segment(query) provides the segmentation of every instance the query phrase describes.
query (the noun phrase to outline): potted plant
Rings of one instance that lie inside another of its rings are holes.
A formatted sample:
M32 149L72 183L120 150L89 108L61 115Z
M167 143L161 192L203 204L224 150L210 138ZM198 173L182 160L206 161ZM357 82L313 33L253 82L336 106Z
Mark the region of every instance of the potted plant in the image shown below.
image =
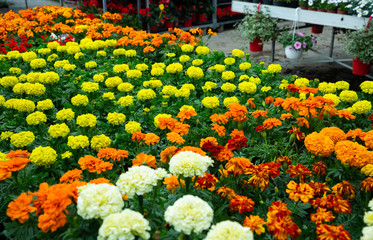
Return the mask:
M281 35L278 42L282 43L285 49L285 53L286 57L292 59L296 59L300 57L303 51L307 51L316 43L316 39L312 35L310 36L306 36L301 32L288 32L284 31Z
M347 6L350 2L350 0L338 0L338 4L337 13L340 14L347 14L348 8L347 10Z
M326 9L328 13L335 13L337 12L338 4L339 3L335 3L335 0L328 0L326 5Z
M273 5L278 6L284 6L292 1L290 0L273 0Z
M354 31L347 32L341 39L341 41L344 45L345 52L353 57L353 74L362 76L368 74L370 71L370 67L373 60L373 27L372 26L365 28Z
M254 52L258 52L262 51L263 47L263 42L271 40L276 40L279 33L279 29L276 25L277 21L276 19L270 17L269 13L264 13L260 11L249 11L242 20L242 21L236 24L238 30L241 34L241 36L245 38L249 41L250 45L250 51Z
M302 9L306 10L308 7L308 1L306 0L299 0L299 7Z

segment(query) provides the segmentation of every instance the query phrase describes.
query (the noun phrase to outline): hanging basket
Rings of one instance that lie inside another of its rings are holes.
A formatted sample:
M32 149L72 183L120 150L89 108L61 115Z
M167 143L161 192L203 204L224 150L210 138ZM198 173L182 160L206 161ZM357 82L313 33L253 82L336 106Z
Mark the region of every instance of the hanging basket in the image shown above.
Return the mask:
M258 39L254 39L254 41L253 42L249 42L249 48L251 52L262 52L263 50L263 44L262 40Z
M319 34L323 32L323 26L321 25L313 25L311 31L311 32L315 34Z
M354 75L364 76L365 75L369 74L370 72L371 63L367 64L364 63L357 58L354 58L353 61L353 70L352 70Z
M295 48L291 46L287 46L286 48L285 46L285 54L287 58L292 59L296 59L300 58L300 57L302 54L302 50L298 50L294 49Z

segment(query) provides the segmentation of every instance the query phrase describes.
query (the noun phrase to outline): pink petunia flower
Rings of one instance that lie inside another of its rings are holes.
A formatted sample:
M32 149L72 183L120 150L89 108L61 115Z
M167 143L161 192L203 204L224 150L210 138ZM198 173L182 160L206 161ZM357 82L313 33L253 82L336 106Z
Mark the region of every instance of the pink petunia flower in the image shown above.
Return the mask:
M302 44L298 41L294 43L294 48L297 50L301 49Z
M301 32L297 32L297 35L302 37L306 36Z
M307 43L305 42L303 42L302 47L305 49L307 45Z

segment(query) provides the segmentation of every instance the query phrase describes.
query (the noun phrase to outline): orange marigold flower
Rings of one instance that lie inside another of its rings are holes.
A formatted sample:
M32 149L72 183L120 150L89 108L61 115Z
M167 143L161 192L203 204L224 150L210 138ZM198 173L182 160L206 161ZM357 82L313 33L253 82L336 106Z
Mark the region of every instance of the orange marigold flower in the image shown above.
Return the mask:
M89 183L94 184L104 184L102 183L113 185L110 181L111 180L101 177L103 178L97 178L89 181Z
M214 114L210 116L211 121L214 123L216 122L216 123L224 125L225 124L228 122L228 117L226 115L222 114Z
M4 180L11 177L12 175L13 174L5 169L1 168L0 169L0 181Z
M200 142L200 146L202 149L202 147L205 143L210 142L213 146L217 146L218 144L218 142L216 138L214 137L209 137L205 138L202 138Z
M229 206L231 211L237 211L241 214L249 211L253 211L253 207L255 204L253 200L241 195L237 195L232 199L231 198L230 202Z
M248 112L247 108L245 106L238 103L231 103L226 107L230 110L224 114L226 115L226 116L234 121L241 122L248 120L247 116Z
M255 103L253 102L254 100L254 98L249 98L247 101L247 103L250 107L251 109L255 108Z
M285 156L280 156L282 157L278 157L276 160L276 163L280 164L285 168L287 168L290 164L291 166L292 162L290 158L291 157Z
M327 211L327 209L322 208L318 208L317 211L317 213L310 214L311 221L315 222L318 225L323 223L321 222L330 222L336 217L334 217L332 212L331 211Z
M109 162L106 162L98 158L88 155L85 156L80 158L78 162L78 163L81 167L82 170L88 169L89 172L97 172L97 174L99 174L107 170L111 170L113 166L113 164Z
M332 194L327 195L324 192L324 196L310 201L311 205L315 208L327 208L333 210L338 213L347 213L345 214L351 213L351 205L348 200L345 200L340 196Z
M323 157L328 157L333 153L334 149L334 142L327 136L323 134L315 132L312 133L308 135L307 135L304 141L306 147L309 152L317 156L321 155Z
M332 192L336 195L347 198L348 199L354 199L357 192L356 188L352 184L347 181L344 180L340 183L338 183L332 187Z
M302 183L298 184L293 181L290 181L287 186L286 192L289 193L289 198L297 202L299 201L299 199L304 203L308 203L310 199L312 199L314 196L314 189L310 187L307 183Z
M366 133L364 132L359 128L356 129L347 131L346 138L351 138L356 139L358 137L363 140L365 137Z
M181 179L178 179L176 175L172 175L172 173L170 177L168 177L164 178L163 184L165 184L167 189L174 193L176 188L179 187L180 187L180 182L183 188L185 185L185 181Z
M284 99L284 100L281 105L286 111L295 110L297 111L299 108L300 103L300 99L299 98L291 97L289 98Z
M157 134L151 133L147 133L144 138L145 144L150 145L154 145L154 144L159 142L159 136L155 135Z
M360 168L371 162L372 156L372 152L368 151L367 148L361 145L356 142L351 142L353 141L345 140L347 141L342 141L338 142L335 146L335 151L337 159L341 161L342 164L348 164L351 166Z
M281 106L281 104L286 100L282 99L284 98L279 97L275 98L275 101L273 105L274 106Z
M234 156L233 152L226 146L224 146L215 157L217 161L221 161L220 162L229 160L230 158Z
M58 212L52 215L46 214L44 214L39 216L38 221L38 226L44 233L51 231L53 232L57 230L57 228L62 227L66 224L67 220L67 216L62 212Z
M252 185L255 189L259 187L260 187L262 192L269 186L269 180L270 178L274 179L275 178L280 174L280 170L277 169L281 167L282 166L278 163L271 162L269 163L264 163L257 165L252 165L248 167L246 173L245 171L246 176L251 174L253 176L248 180L247 184Z
M221 198L228 198L226 199L230 200L234 199L237 194L236 194L234 190L225 186L218 188L217 193Z
M255 118L257 118L261 116L262 117L268 117L268 112L263 110L257 110L251 113L251 115Z
M265 129L272 129L274 127L281 126L282 124L282 123L279 119L275 118L269 118L265 120L264 119L263 125Z
M250 159L242 157L236 157L238 158L233 158L229 159L229 160L225 166L225 168L229 174L232 174L236 177L246 172L248 169L252 164L250 160Z
M176 154L176 152L178 149L178 148L174 146L169 146L171 147L168 147L162 151L161 150L160 157L160 161L164 163L169 163L170 160L172 156Z
M255 234L259 235L265 232L265 229L263 225L265 224L265 223L264 219L263 219L258 216L254 215L250 215L250 217L246 217L243 222L243 226L245 227L249 227L251 231L257 233Z
M215 130L220 137L225 136L226 132L225 127L223 126L221 126L215 123L213 124L212 125L212 130Z
M299 117L301 118L297 118L296 121L297 124L302 127L305 126L308 128L309 128L309 124L308 120L303 117Z
M5 170L9 172L15 172L20 170L27 166L27 164L31 161L27 158L19 157L14 157L7 161L0 161L0 169L3 169L3 171Z
M299 181L303 183L304 182L306 182L308 176L313 176L310 170L310 169L299 163L296 166L292 165L290 165L288 171L287 169L286 173L290 173L290 178L298 177Z
M298 88L299 89L299 93L304 93L306 94L311 93L316 94L318 92L318 88L312 88L303 86Z
M336 112L336 116L337 115L342 118L344 118L348 120L352 120L356 118L357 117L351 114L353 113L349 112L351 111L345 110L341 109L343 110L339 110Z
M338 226L323 224L319 224L316 228L317 240L350 240L351 238L349 232L344 229L344 225L338 225Z
M169 132L171 133L167 133L167 140L168 140L173 143L184 144L185 142L185 141L178 133L174 132Z
M314 193L314 197L320 197L324 195L327 191L330 191L330 189L327 185L327 183L314 182L312 179L311 182L310 181L309 186L313 188L315 192Z
M230 135L232 138L236 136L243 136L244 137L245 136L244 131L236 129L234 129L231 133Z
M158 127L162 130L166 129L167 128L171 130L172 129L173 129L178 122L176 119L168 117L161 117L163 118L158 118Z
M194 109L184 109L180 111L176 117L180 119L181 123L182 122L186 119L190 119L192 116L196 116L197 114Z
M133 166L137 166L146 165L150 167L155 169L157 168L156 164L156 160L155 156L154 156L150 154L149 155L144 153L141 153L137 155L135 159L132 160L132 162Z
M200 154L202 156L206 156L206 152L205 152L201 149L197 147L189 146L185 146L180 149L179 150L180 152L185 151L190 151Z
M345 133L344 132L344 131L337 127L326 127L321 130L320 133L325 135L329 137L335 144L340 141L346 140L347 138Z
M141 132L133 132L132 135L131 139L133 140L131 141L142 142L140 141L144 140L145 136L145 134Z
M38 209L36 207L30 206L31 202L32 202L33 196L29 195L26 193L22 193L22 194L8 204L8 207L6 211L7 216L11 218L11 220L19 219L17 220L21 223L23 223L29 219L29 214L30 212L34 212Z
M215 189L215 185L218 181L218 180L214 175L207 173L206 173L202 176L198 176L197 181L196 181L194 186L199 189L203 190L207 188L210 191L214 191Z
M65 183L74 182L76 180L82 179L82 170L77 169L73 169L66 172L60 179L60 183Z
M273 98L275 97L269 96L265 98L265 102L268 106L269 105L274 102L275 99Z
M373 149L373 130L369 131L368 131L363 139L365 143L365 146L370 149Z
M100 149L97 155L100 158L105 158L108 160L110 159L119 161L123 158L127 158L129 153L125 150L117 150L113 148L102 148L104 149Z
M373 192L373 178L371 177L369 177L367 178L361 182L360 187L361 185L361 191L369 192Z
M312 166L312 171L317 175L325 176L326 174L326 167L322 161L319 161L315 163Z
M299 141L305 138L305 134L298 128L297 128L294 126L292 126L292 129L286 132L290 134L291 134L291 138L293 139L297 138Z
M144 53L153 52L155 51L155 48L151 46L146 46L143 50Z
M292 114L290 113L285 113L281 115L280 120L293 119L294 118Z
M31 154L26 150L17 150L15 151L11 150L7 155L6 153L6 158L10 159L12 158L21 157L26 158L30 156Z
M170 130L173 132L177 133L181 136L188 134L190 125L181 123L182 122L176 122L176 123Z

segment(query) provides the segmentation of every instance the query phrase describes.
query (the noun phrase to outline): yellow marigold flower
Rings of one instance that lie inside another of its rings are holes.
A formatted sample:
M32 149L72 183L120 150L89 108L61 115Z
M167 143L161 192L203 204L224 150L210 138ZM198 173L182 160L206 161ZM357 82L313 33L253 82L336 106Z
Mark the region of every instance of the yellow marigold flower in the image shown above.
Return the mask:
M197 66L199 66L203 64L203 60L201 59L196 59L192 61L192 65Z
M309 80L305 78L299 78L295 80L294 84L299 87L308 87L309 85Z
M97 67L97 63L94 61L89 61L91 62L86 62L85 64L85 68L89 69L96 68Z
M171 97L171 96L175 95L176 91L177 93L177 88L173 86L169 85L167 85L163 87L162 92L163 94Z
M51 125L50 128L49 126L48 132L51 136L52 138L65 137L70 133L70 130L68 126L64 123L60 124Z
M59 75L55 72L46 72L39 75L39 82L45 84L52 84L57 83L60 79Z
M40 147L36 147L31 153L31 154L29 158L31 162L37 166L43 166L48 167L53 164L56 160L57 159L57 155L56 151L52 148L48 146L46 147L38 146Z
M71 157L74 155L69 151L64 152L66 153L61 154L61 158L64 159L66 159Z
M106 100L114 100L115 98L115 96L113 92L105 92L107 93L103 93L102 98Z
M144 81L143 84L144 87L148 87L158 89L156 88L161 88L163 85L161 80L151 80L147 81Z
M129 70L129 66L126 64L121 64L113 66L113 71L116 73L120 73L125 72Z
M245 53L241 50L237 49L233 49L232 51L232 55L236 57L241 58L245 56Z
M188 98L190 95L190 90L189 88L181 87L180 89L176 91L175 96L176 97L183 97Z
M31 95L37 96L41 96L45 94L46 88L43 84L37 83L31 84L33 83L24 83L24 89L26 94Z
M130 134L132 134L134 132L140 132L142 128L141 129L141 124L135 121L129 121L125 126L125 131Z
M34 136L33 132L27 131L22 131L24 132L16 133L10 136L10 143L17 148L21 148L29 145L35 140L35 136Z
M74 59L78 60L79 59L85 55L81 52L79 52L74 55Z
M371 108L372 110L372 105L370 101L364 100L356 102L352 105L352 109L353 113L360 114L364 114L370 112Z
M173 63L169 64L166 68L166 72L172 74L178 73L182 72L183 68L183 66L179 63Z
M56 115L57 120L63 121L67 120L65 121L70 121L75 118L75 114L73 110L70 108L66 108L68 109L63 108L63 109L57 112Z
M213 82L208 81L204 83L206 84L202 87L203 91L210 91L218 86L217 85L217 84Z
M151 75L154 76L162 76L164 73L164 69L159 67L152 67L151 71Z
M13 91L16 95L17 94L21 95L25 93L26 89L25 84L21 83L17 83L15 86L14 84Z
M249 79L249 82L255 83L257 85L261 84L261 79L259 78L255 78L251 76Z
M360 87L363 92L369 94L373 94L373 81L364 81L364 82L360 84Z
M344 90L340 93L339 97L341 101L350 103L355 102L358 100L358 96L356 92L351 90Z
M2 132L0 136L2 140L5 140L6 141L10 139L10 138L14 133L10 131L4 131L6 132Z
M215 64L215 65L209 68L209 69L213 70L218 73L220 73L224 72L226 68L225 65L219 64Z
M325 93L323 94L329 93L333 93L337 91L337 89L335 83L322 82L320 83L319 83L318 87L320 92Z
M167 53L166 56L170 58L172 58L176 56L176 54L174 53Z
M20 112L33 112L35 108L35 103L30 100L22 99L8 99L4 104L5 107L8 108L14 109Z
M66 52L71 55L75 55L77 53L81 51L79 46L68 46Z
M92 138L91 141L91 148L97 151L99 151L101 149L110 147L111 141L111 139L105 135L103 134L99 135L97 135Z
M186 62L190 60L190 57L187 55L182 55L179 57L179 61L182 63Z
M42 112L36 111L36 112L29 114L26 118L27 124L30 125L37 125L41 123L46 123L47 121L47 119L46 115Z
M109 47L113 47L117 45L117 40L113 39L107 39L105 42L105 44Z
M11 67L9 70L10 73L19 75L20 73L21 75L21 69L16 67Z
M60 44L56 41L52 42L50 42L47 44L47 48L54 50L56 50L59 45L60 47Z
M9 51L6 55L6 57L10 60L17 59L21 57L23 55L18 51Z
M136 50L132 49L130 49L131 50L128 50L125 52L125 56L128 57L135 57L137 54Z
M98 83L90 82L83 82L81 86L81 89L85 92L90 92L88 93L94 92L98 90L99 90L99 85Z
M121 105L123 107L129 106L133 105L133 96L127 95L129 96L125 96L118 99L117 103Z
M89 100L87 96L85 95L79 94L71 98L71 101L72 105L77 106L87 106L89 102Z
M8 161L10 159L6 158L6 154L1 152L0 153L0 162Z
M0 106L3 106L6 100L5 99L3 95L0 95Z
M104 57L108 55L107 54L105 51L101 50L102 51L97 51L96 56L100 57L100 56Z
M168 114L158 114L158 115L154 117L154 124L158 129L159 125L159 119L162 118L172 118L172 115Z
M95 127L97 123L97 119L95 115L91 114L85 114L78 116L76 120L76 124L81 127Z
M340 103L340 99L337 95L333 94L325 94L323 97L327 99L329 99L333 101L335 103L331 106L335 107Z
M271 90L272 88L269 86L263 86L261 89L262 92L267 92Z
M362 173L367 176L369 177L373 177L373 164L369 164L365 165L361 170L361 174Z
M64 65L69 64L70 64L69 61L70 60L67 60L63 59L65 60L56 61L54 64L54 68L63 68Z
M210 49L208 47L204 46L198 46L195 50L195 51L197 54L198 55L208 55L210 51ZM182 50L184 53L183 48L185 45L182 46ZM190 47L189 48L190 50Z
M255 83L251 82L244 81L244 82L239 83L238 87L241 92L243 93L254 94L257 90L257 85Z
M89 145L89 140L87 136L79 135L77 136L70 136L69 135L67 144L70 148L74 149L78 149L87 148Z
M96 74L93 76L93 80L98 83L101 82L105 81L104 80L104 76L101 74Z
M182 52L188 52L188 53L193 51L194 47L192 45L188 44L184 44L181 48Z
M158 63L154 63L152 66L152 68L160 68L165 69L166 67L166 65L162 62L156 62Z
M239 67L240 70L245 71L251 68L251 64L247 62L244 62L240 64Z
M245 75L241 75L239 78L239 81L249 80L250 78L248 75L244 74Z
M116 56L118 56L125 55L126 51L126 50L122 48L117 48L119 49L116 49L113 51L113 55Z
M327 136L321 133L314 132L308 135L307 135L304 141L306 147L309 152L317 156L328 157L331 155L334 150L334 142Z
M128 70L126 73L127 78L134 79L141 78L142 74L143 73L139 70Z
M37 59L37 54L34 52L25 52L21 54L21 56L23 60L23 61L27 62L31 62L32 60Z
M350 84L348 82L344 81L337 81L335 84L335 85L338 91L339 90L348 90L350 86Z
M14 76L5 76L0 79L0 85L1 85L6 88L8 87L12 87L16 85L18 82L18 78Z
M76 66L75 64L65 64L63 67L63 69L67 71L71 71L75 70Z
M223 103L225 107L226 105L226 108L229 104L234 103L239 103L239 101L237 97L233 96L234 97L228 97L223 100Z
M221 87L221 89L225 92L234 92L236 89L237 88L236 85L235 85L231 83L224 83Z
M235 75L233 71L225 71L223 72L222 73L222 77L223 79L228 81L234 79L235 77Z
M218 107L220 103L219 102L219 98L217 97L206 97L202 100L202 104L207 108L211 108L212 109Z
M234 58L228 57L224 59L224 63L227 65L233 65L236 61Z
M195 90L195 86L193 84L187 83L185 84L184 85L183 83L182 88L190 89L188 90L194 91Z
M117 87L123 82L121 78L116 76L114 77L110 77L106 79L105 84L108 88L113 88Z
M39 54L46 55L50 54L51 50L52 49L46 48L42 48L37 50Z
M117 88L119 91L124 92L128 92L132 91L134 87L131 83L125 82L120 84L119 84Z
M198 67L197 67L192 66L187 69L186 74L190 77L194 79L200 79L204 77L204 74L202 69Z
M23 74L19 76L18 81L21 82L25 82L27 79L27 75Z
M271 73L281 73L282 68L280 64L270 64L267 69L268 69L268 72Z
M67 50L67 46L58 46L57 48L57 52L66 52Z
M147 64L143 63L141 64L137 64L135 67L136 69L141 71L145 71L149 69L149 66Z
M150 100L156 98L156 93L151 89L140 89L142 90L138 91L137 95L137 99L138 99L142 101Z
M109 113L108 112L107 119L110 124L117 125L123 124L125 121L126 117L125 115L121 113L114 112L113 113Z

